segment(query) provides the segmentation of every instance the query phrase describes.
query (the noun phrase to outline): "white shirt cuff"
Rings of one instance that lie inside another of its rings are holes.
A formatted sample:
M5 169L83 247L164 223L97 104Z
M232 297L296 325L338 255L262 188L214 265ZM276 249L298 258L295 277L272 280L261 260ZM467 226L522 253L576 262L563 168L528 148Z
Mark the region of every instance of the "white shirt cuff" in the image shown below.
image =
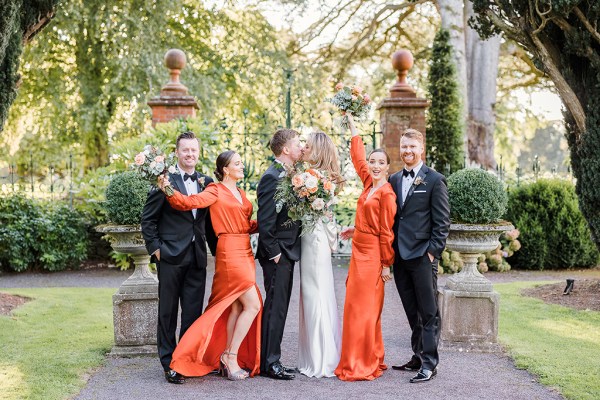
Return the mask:
M274 257L273 257L268 260L273 260L281 256L281 253L280 253Z

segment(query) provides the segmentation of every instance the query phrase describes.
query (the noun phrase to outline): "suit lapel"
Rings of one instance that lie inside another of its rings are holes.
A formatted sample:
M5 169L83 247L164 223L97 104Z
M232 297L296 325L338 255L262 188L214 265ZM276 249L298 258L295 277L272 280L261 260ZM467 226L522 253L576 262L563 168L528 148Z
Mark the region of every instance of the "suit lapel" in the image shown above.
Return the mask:
M424 182L426 174L428 171L427 167L423 164L419 172L413 181L413 183L410 187L403 205L403 209L404 208L412 196L413 193L416 187L414 183L418 178L419 176Z
M403 208L402 195L402 189L403 177L401 172L396 174L396 177L394 185L396 189L397 199L398 208L401 210Z

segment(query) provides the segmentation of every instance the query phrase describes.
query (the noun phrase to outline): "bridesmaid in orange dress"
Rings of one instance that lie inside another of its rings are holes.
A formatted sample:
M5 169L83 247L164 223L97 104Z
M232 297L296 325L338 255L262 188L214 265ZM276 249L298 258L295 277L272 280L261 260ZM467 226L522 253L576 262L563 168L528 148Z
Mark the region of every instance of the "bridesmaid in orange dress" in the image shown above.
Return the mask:
M198 194L186 196L175 190L173 196L167 197L171 206L179 211L210 207L213 228L218 237L215 272L209 304L204 312L186 332L174 351L170 368L185 376L203 376L218 368L229 380L240 380L259 373L261 315L262 299L255 281L255 263L250 244L250 234L257 231L257 222L250 219L254 208L243 191L236 186L236 182L243 178L244 166L239 155L233 151L225 151L217 157L215 175L221 183L208 185L204 191ZM159 184L163 190L169 180L159 179Z
M371 152L367 163L364 145L354 126L352 116L349 114L349 126L352 134L351 145L351 157L355 168L364 186L357 203L355 227L345 229L340 236L344 239L353 238L349 271L346 283L346 294L344 310L341 358L335 373L341 381L373 380L379 377L387 367L384 362L384 347L381 326L381 316L384 299L384 283L391 280L390 267L395 259L392 247L393 235L392 228L396 211L396 196L387 180L390 159L383 149L377 149Z

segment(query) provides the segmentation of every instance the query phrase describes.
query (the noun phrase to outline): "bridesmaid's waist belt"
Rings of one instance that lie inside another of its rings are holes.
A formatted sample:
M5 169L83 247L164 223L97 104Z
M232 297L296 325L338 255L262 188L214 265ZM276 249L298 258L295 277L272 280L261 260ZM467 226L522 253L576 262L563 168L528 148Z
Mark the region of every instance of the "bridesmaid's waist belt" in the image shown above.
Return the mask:
M236 237L249 237L249 234L247 233L222 233L217 237L219 238L223 236Z

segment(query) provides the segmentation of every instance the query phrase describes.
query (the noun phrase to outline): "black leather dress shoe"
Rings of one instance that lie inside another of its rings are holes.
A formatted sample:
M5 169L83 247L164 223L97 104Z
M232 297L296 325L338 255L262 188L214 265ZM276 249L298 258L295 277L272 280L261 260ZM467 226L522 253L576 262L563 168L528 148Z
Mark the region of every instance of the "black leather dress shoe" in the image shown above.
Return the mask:
M425 382L431 380L437 373L437 368L432 371L424 368L421 368L418 373L414 377L410 379L410 383L416 383Z
M295 379L295 375L287 372L284 367L280 364L272 364L266 372L261 372L261 376L269 377L269 378L281 380L291 380Z
M281 364L281 365L285 372L289 374L293 374L297 372L298 372L297 368L293 368L291 367L285 366Z
M182 384L186 381L185 380L184 376L180 374L173 370L168 370L170 371L165 371L165 377L167 381L168 382L174 384Z
M402 365L396 365L392 366L392 369L396 370L407 371L418 371L421 367L421 362L414 359L411 359L410 361Z

